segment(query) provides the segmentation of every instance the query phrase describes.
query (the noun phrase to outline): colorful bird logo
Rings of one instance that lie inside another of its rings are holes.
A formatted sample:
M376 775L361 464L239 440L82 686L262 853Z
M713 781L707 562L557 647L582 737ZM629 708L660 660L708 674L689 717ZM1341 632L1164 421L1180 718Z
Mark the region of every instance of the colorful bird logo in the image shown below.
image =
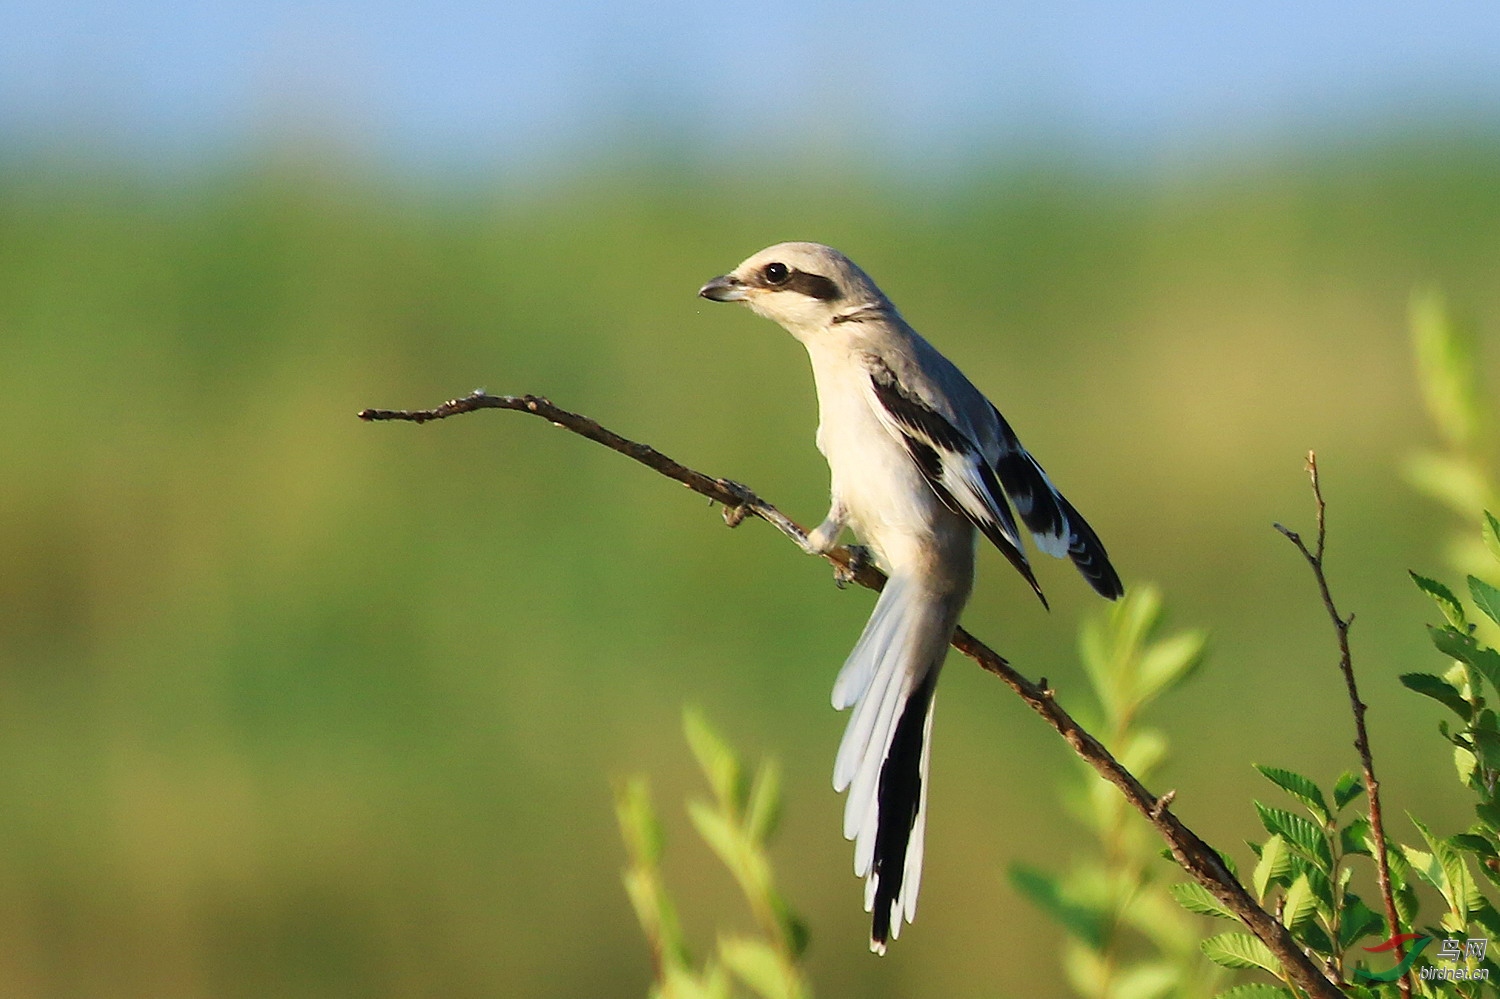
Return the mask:
M1366 952L1379 953L1395 950L1399 946L1413 940L1418 941L1405 955L1395 968L1382 972L1371 972L1361 968L1354 970L1354 978L1376 982L1389 982L1397 980L1406 974L1418 956L1431 942L1434 938L1427 935L1417 933L1398 934L1375 946L1364 948Z

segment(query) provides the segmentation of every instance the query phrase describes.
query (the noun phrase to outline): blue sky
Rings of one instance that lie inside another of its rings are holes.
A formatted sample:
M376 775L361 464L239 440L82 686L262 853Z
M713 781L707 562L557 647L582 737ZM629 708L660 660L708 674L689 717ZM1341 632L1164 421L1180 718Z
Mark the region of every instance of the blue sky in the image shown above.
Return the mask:
M444 168L469 162L542 163L574 152L663 137L710 154L835 149L917 163L1055 139L1089 155L1133 157L1211 150L1227 140L1361 128L1393 119L1500 122L1500 3L1487 2L1232 3L1063 0L1001 4L690 2L440 2L235 0L196 3L0 0L0 139L85 135L153 157L181 157L290 128L331 133L340 141L403 163Z

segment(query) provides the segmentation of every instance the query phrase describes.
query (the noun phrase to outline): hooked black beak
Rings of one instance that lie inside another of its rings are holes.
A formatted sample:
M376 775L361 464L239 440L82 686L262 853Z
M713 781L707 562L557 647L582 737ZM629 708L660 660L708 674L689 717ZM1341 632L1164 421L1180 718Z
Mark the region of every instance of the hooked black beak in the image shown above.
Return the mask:
M722 302L742 301L747 297L744 283L732 275L724 275L715 278L706 283L698 293L700 297L713 301Z

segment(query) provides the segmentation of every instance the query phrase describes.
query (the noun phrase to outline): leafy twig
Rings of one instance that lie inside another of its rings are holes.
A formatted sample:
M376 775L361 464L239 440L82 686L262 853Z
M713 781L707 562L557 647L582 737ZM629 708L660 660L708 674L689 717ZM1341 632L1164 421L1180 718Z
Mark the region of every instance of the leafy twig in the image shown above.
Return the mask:
M1256 903L1219 855L1169 809L1170 797L1154 795L1059 705L1047 681L1033 682L1013 669L1004 658L961 627L955 630L952 646L1003 681L1067 741L1074 751L1110 783L1159 831L1179 864L1238 917L1280 960L1290 979L1308 995L1320 999L1341 999L1341 993L1323 971L1310 961L1281 923ZM503 409L531 413L627 456L725 506L725 521L734 527L749 513L765 520L802 547L807 535L799 525L739 483L702 474L671 459L655 449L620 436L591 419L562 409L541 396L496 396L479 391L428 410L364 410L357 415L365 421L397 420L424 423L482 409ZM886 576L842 546L824 556L849 579L871 589L882 589Z
M1340 653L1339 665L1346 684L1356 728L1355 747L1360 758L1369 805L1371 829L1378 882L1391 935L1396 936L1400 932L1387 855L1387 843L1379 794L1379 784L1375 774L1365 719L1367 706L1360 698L1354 673L1348 634L1355 615L1341 616L1334 602L1324 568L1326 540L1326 504L1322 494L1315 452L1309 450L1306 463L1315 502L1316 520L1316 540L1311 550L1298 533L1278 523L1273 526L1293 543L1312 569L1325 608L1334 626ZM1411 999L1410 979L1404 974L1398 981L1404 998ZM1404 949L1399 942L1394 950L1398 963L1404 956Z

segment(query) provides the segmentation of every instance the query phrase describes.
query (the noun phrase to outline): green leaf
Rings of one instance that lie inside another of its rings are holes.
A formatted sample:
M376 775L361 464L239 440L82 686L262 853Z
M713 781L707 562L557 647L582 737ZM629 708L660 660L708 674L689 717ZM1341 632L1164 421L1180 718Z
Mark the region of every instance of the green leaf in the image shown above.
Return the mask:
M1320 823L1328 822L1332 816L1320 788L1311 779L1289 770L1257 764L1256 769L1269 780L1302 802L1318 819Z
M1413 487L1465 517L1471 516L1473 510L1488 502L1491 491L1489 480L1473 459L1466 455L1420 452L1409 457L1403 463L1402 472Z
M1500 770L1500 733L1487 728L1475 728L1471 733L1474 742L1475 752L1479 762L1482 766L1491 771Z
M745 816L745 826L750 836L755 842L764 843L770 839L779 823L782 798L779 766L772 761L766 761L759 769L749 795Z
M787 948L794 958L800 958L805 952L811 937L810 929L802 918L792 911L780 894L772 890L769 899L773 914Z
M1345 771L1335 783L1333 791L1334 802L1337 809L1341 810L1355 798L1364 792L1363 779L1352 771Z
M1500 561L1500 522L1493 514L1486 510L1484 514L1484 520L1482 524L1482 536L1484 543L1494 558Z
M1475 811L1477 816L1485 826L1493 832L1500 832L1500 802L1489 800L1476 804Z
M1188 678L1202 664L1207 632L1194 630L1181 632L1150 644L1142 651L1137 669L1137 699L1143 703L1176 686Z
M1431 850L1431 861L1426 865L1413 864L1440 892L1448 903L1456 925L1448 928L1460 930L1467 925L1471 900L1478 892L1462 856L1448 841L1433 836L1427 828L1414 817L1408 816L1410 820L1416 826Z
M728 869L737 876L747 865L748 846L741 831L728 817L702 800L688 803L689 817L699 834Z
M724 964L748 987L764 999L795 999L805 993L798 986L797 972L785 963L779 954L762 940L740 936L720 938L719 951Z
M1458 629L1463 629L1466 625L1466 616L1459 600L1449 587L1442 583L1409 570L1409 574L1419 588L1433 598L1449 624Z
M1450 842L1456 847L1481 857L1495 858L1500 855L1497 851L1495 844L1486 836L1473 832L1456 834L1450 838Z
M1431 416L1445 440L1451 447L1464 448L1473 442L1480 419L1479 394L1476 364L1475 336L1471 330L1456 320L1443 295L1435 289L1425 289L1414 294L1410 306L1409 318L1420 385L1425 402Z
M1297 876L1285 893L1282 915L1282 924L1291 929L1297 929L1317 911L1317 901L1312 892L1306 874Z
M652 804L649 783L645 777L637 776L629 780L616 791L616 814L621 833L633 862L655 867L662 856L664 840L661 824Z
M1214 999L1293 999L1293 995L1289 990L1262 983L1248 983L1240 985L1218 994Z
M1259 968L1279 977L1281 973L1279 961L1261 941L1248 933L1230 932L1205 939L1200 946L1203 952L1210 960L1225 967L1239 969Z
M1436 700L1453 711L1466 721L1471 718L1473 707L1462 695L1460 691L1440 677L1427 673L1412 672L1399 675L1399 679L1402 685L1413 691Z
M1340 831L1340 849L1345 855L1356 854L1373 857L1373 847L1371 839L1371 824L1367 818L1359 817L1352 821Z
M1188 911L1199 914L1229 919L1237 918L1232 911L1197 882L1181 882L1168 887L1173 898Z
M1466 785L1471 785L1474 780L1478 765L1478 760L1474 753L1467 746L1456 744L1453 751L1453 758L1456 770L1461 781ZM1440 726L1441 731L1447 726Z
M1181 972L1172 962L1162 961L1143 962L1116 970L1113 982L1108 994L1115 999L1158 999L1171 993L1174 987L1178 985L1183 977Z
M1500 913L1495 910L1483 895L1479 893L1476 885L1476 890L1470 901L1470 919L1474 922L1483 927L1491 938L1500 936Z
M1334 905L1332 884L1328 876L1311 863L1301 858L1294 853L1291 858L1291 868L1288 874L1288 888L1291 880L1298 876L1305 875L1308 880L1309 886L1322 911L1331 914Z
M1482 612L1493 622L1500 624L1500 590L1488 583L1470 574L1468 581L1471 597Z
M1252 874L1252 883L1257 895L1257 900L1263 902L1271 885L1287 875L1290 869L1291 851L1286 841L1279 835L1272 835L1261 847L1259 859Z
M1429 626L1429 634L1434 644L1441 652L1470 665L1479 671L1495 690L1500 690L1500 655L1495 650L1480 646L1472 635L1448 627L1438 628Z
M1385 923L1384 918L1372 910L1357 896L1349 892L1345 897L1340 924L1340 947L1345 950L1364 937L1384 930Z
M1272 808L1255 801L1255 806L1264 827L1271 833L1280 835L1296 850L1326 873L1332 869L1332 858L1327 841L1321 829L1303 817L1284 810Z
M1012 885L1038 907L1049 914L1066 930L1095 949L1103 945L1106 921L1104 914L1066 896L1057 878L1028 865L1018 863L1012 865L1009 872Z
M683 727L686 738L723 811L737 819L744 814L748 793L748 787L743 767L737 755L709 724L699 711L690 707L683 711Z

